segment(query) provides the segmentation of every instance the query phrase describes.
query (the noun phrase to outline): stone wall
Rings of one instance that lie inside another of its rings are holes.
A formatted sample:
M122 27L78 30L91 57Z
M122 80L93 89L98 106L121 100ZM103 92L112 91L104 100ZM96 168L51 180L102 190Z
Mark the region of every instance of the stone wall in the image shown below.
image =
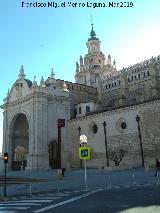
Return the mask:
M98 102L98 96L97 89L86 85L75 83L69 82L67 81L65 82L69 91L70 97L70 116L71 118L75 118L76 116L76 104L87 102L92 102L90 101L97 102ZM56 81L60 84L62 84L62 80L57 79L59 80Z
M89 167L106 167L105 143L103 122L105 121L107 125L106 128L107 135L108 153L116 149L123 148L126 150L125 155L120 165L130 168L131 167L141 167L141 162L140 145L138 131L138 127L136 119L136 115L140 115L140 126L142 138L143 151L144 151L145 166L154 166L155 158L160 156L160 101L153 101L146 104L137 105L130 107L122 108L97 114L93 114L88 116L69 121L70 133L70 146L71 166L79 166L78 152L79 142L79 138L78 127L81 126L81 134L85 134L88 139L87 145L91 147L92 151L92 158L87 163ZM98 129L97 133L92 133L92 128L95 123ZM120 125L125 122L127 127L124 130ZM113 162L109 157L110 166L113 166Z

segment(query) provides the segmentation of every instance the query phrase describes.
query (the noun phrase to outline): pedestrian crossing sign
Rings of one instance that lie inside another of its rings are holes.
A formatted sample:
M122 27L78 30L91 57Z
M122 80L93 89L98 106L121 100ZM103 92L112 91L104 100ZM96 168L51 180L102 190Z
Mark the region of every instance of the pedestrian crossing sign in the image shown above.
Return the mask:
M89 160L91 156L91 148L86 146L82 147L79 147L79 158L83 160Z

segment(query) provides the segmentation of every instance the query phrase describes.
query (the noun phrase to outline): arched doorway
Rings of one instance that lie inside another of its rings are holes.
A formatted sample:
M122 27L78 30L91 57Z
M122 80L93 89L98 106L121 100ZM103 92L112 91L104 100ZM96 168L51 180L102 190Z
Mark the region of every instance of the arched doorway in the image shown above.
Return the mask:
M58 141L55 140L51 141L48 145L49 159L49 164L52 169L57 169L59 164L58 161L58 149L57 142Z
M15 119L13 126L12 133L12 169L15 170L19 170L24 169L27 165L27 155L29 148L29 124L27 118L24 114L18 114Z

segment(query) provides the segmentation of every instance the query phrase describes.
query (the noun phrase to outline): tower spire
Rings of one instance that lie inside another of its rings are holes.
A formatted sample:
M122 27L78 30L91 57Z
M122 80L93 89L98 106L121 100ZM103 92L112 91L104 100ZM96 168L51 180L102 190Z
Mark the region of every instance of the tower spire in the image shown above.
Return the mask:
M88 41L93 40L98 40L100 39L96 38L96 34L94 30L94 29L93 25L94 26L92 19L91 17L91 26L90 39L89 37Z

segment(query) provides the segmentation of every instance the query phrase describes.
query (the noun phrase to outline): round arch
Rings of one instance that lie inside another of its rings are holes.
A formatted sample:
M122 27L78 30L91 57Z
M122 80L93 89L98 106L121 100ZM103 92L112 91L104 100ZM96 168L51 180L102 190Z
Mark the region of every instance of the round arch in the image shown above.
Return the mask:
M29 151L29 124L27 116L23 113L17 113L12 119L10 126L10 145L11 154L10 152L11 163L12 161L11 166L12 170L18 170L25 169L25 168L27 165L27 155Z

